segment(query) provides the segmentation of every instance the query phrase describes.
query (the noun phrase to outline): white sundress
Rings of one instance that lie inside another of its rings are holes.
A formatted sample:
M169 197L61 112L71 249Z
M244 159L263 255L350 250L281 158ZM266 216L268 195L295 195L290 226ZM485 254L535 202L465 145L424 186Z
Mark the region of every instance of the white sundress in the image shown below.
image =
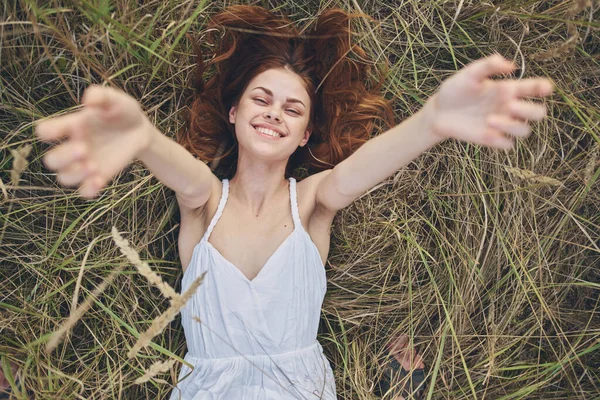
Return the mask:
M301 223L298 211L295 178L289 178L290 198L294 229L267 261L257 276L251 281L218 251L208 240L224 209L228 196L229 183L227 179L222 180L223 190L218 208L204 236L194 249L190 263L182 278L182 293L200 274L207 271L203 282L195 294L180 311L187 344L185 360L195 368L183 364L177 382L169 400L207 400L336 399L335 383L331 367L317 339L317 334L322 303L326 292L326 274L318 249Z

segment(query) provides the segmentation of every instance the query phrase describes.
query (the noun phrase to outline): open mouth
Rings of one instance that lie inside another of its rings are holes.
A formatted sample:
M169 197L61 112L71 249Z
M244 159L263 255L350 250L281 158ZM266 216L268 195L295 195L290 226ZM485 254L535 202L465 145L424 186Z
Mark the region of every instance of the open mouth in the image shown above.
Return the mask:
M272 130L266 128L260 127L253 127L258 134L264 137L266 137L272 139L280 139L285 136L283 136L276 132Z

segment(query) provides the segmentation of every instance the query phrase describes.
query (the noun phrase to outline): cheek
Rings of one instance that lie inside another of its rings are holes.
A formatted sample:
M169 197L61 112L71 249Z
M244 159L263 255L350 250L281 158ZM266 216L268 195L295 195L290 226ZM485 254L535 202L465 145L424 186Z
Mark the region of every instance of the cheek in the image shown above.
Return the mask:
M300 134L304 134L304 131L309 128L309 121L306 119L299 123L298 124L298 130L302 133Z
M304 129L304 124L297 123L293 125L292 131L293 131L295 136L302 136L304 132L305 128Z

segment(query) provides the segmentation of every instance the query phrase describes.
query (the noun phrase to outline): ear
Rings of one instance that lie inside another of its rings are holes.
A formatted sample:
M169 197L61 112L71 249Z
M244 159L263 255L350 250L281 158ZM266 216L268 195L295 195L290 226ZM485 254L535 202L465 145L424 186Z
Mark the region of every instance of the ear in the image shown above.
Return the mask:
M311 130L307 129L308 130L305 130L304 136L302 140L299 144L300 147L304 147L308 141L312 133Z
M229 122L233 124L235 123L235 118L237 111L237 106L232 106L229 112Z

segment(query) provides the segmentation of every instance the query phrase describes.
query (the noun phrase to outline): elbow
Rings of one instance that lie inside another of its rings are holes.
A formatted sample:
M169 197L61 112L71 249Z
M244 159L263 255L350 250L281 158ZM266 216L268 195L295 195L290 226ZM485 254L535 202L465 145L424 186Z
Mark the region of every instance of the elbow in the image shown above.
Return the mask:
M208 176L206 176L192 183L183 191L176 193L180 203L184 204L190 208L198 208L204 205L209 199L213 191L213 186L212 173Z

